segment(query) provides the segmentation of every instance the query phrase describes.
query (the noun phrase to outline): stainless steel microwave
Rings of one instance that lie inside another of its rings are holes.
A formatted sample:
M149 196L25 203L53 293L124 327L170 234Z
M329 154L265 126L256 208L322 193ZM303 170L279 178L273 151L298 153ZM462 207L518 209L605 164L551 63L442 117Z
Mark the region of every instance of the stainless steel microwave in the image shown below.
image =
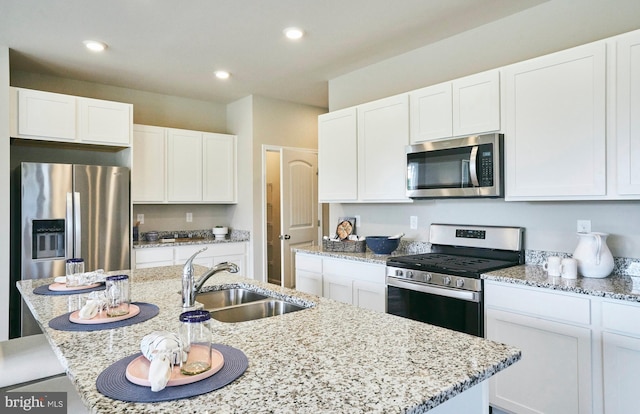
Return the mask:
M503 135L495 133L460 138L426 142L406 147L407 171L407 196L416 199L425 198L504 197L503 163Z

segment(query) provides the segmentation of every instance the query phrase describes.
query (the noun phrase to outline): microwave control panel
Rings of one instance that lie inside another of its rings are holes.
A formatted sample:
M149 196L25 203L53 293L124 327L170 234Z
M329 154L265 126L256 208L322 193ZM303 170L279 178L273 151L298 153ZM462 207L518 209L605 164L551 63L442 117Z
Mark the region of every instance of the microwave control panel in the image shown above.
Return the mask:
M490 144L480 146L479 150L480 154L480 170L478 179L480 187L490 187L494 185L493 178L493 173L494 169L493 162L493 152Z

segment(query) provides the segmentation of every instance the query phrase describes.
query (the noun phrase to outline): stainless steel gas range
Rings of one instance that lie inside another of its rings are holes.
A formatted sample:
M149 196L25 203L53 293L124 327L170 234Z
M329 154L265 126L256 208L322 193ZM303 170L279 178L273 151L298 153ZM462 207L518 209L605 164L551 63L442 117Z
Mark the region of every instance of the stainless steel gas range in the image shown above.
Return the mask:
M431 253L390 257L386 264L387 304L387 313L396 315L478 336L484 336L483 285L480 275L487 272L524 263L524 228L517 227L437 224L431 224L430 232Z

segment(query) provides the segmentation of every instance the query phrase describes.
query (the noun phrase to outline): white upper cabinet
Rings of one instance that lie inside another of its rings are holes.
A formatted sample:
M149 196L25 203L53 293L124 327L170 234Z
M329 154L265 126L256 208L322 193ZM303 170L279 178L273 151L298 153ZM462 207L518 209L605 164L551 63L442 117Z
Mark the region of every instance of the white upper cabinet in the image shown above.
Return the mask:
M231 204L237 202L237 137L232 135L140 125L134 125L134 140L132 174L132 202L137 203L166 203Z
M420 89L410 92L410 129L411 143L436 140L450 137L477 134L500 130L500 70L492 70Z
M18 88L11 88L11 137L51 141L62 141L123 147L127 147L131 145L133 109L131 104L78 97L68 95Z
M605 195L606 189L606 87L606 47L603 41L544 56L509 66L505 70L506 91L505 160L506 200L518 200L587 199Z
M358 181L357 164L357 109L353 107L324 114L318 117L318 178L319 202L344 201L356 201L358 197L357 190Z
M135 125L133 131L133 148L132 179L131 186L132 202L136 203L153 202L165 202L166 174L166 145L165 128L142 125Z
M24 136L40 137L60 140L73 141L76 137L76 98L72 96L24 89L13 89L17 97L17 136Z
M174 129L167 129L167 200L170 202L202 201L202 178L203 174L202 161L202 135L199 131L194 131Z
M624 196L635 195L640 195L640 30L619 37L616 43L617 59L616 63L617 119L617 146L616 150L617 172L617 193Z
M451 82L446 82L417 90L410 93L410 127L411 143L415 143L423 141L430 141L453 136L452 88Z
M319 202L385 202L410 201L406 196L406 156L405 148L409 142L408 95L402 94L319 116Z
M230 135L211 133L203 133L202 138L203 170L203 201L218 202L227 202L231 203L236 201L236 156L237 146L236 137Z
M90 143L127 146L131 146L132 124L133 126L131 105L114 102L85 98L78 98L78 133L80 141Z
M453 135L456 136L477 134L500 130L500 73L497 69L457 79L452 82L453 100Z
M407 201L406 192L406 147L409 143L409 125L408 94L402 94L361 105L357 107L358 165L358 195L360 200L367 201Z

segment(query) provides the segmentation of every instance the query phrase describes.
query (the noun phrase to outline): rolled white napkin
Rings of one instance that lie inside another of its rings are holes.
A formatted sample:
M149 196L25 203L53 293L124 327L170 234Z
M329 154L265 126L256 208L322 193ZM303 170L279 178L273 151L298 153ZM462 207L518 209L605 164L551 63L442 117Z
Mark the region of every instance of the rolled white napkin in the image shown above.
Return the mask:
M143 337L140 347L142 354L151 362L148 379L151 384L151 389L154 393L165 388L171 376L172 365L178 365L187 360L187 354L184 349L181 337L174 333L166 331L155 331Z
M95 317L100 309L100 302L96 300L87 300L86 304L80 309L78 315L80 319L91 319Z

